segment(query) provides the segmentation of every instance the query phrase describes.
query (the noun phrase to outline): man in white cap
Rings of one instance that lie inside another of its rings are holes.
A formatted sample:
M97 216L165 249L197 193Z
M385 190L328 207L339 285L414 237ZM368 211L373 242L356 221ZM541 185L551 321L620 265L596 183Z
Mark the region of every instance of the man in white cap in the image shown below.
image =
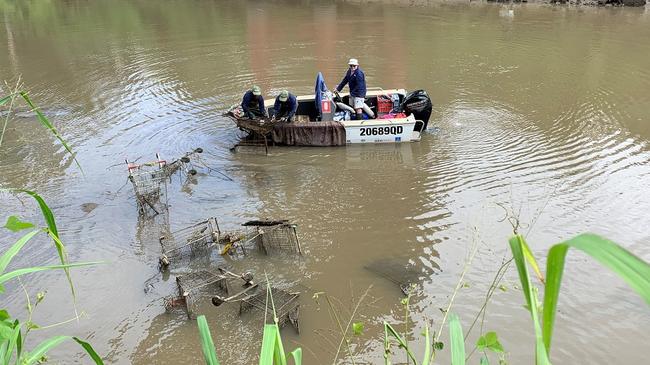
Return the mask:
M261 95L261 89L258 85L253 85L253 87L245 93L241 105L245 116L246 116L250 119L254 119L258 117L262 118L267 116L263 98Z
M298 105L297 101L296 96L290 93L286 90L282 90L275 100L274 107L274 115L276 119L282 119L290 123L297 110Z
M354 58L351 58L348 63L349 67L341 83L337 86L336 90L340 92L346 84L349 84L350 94L349 103L355 110L357 120L363 119L363 108L366 92L365 74L359 66L358 60Z

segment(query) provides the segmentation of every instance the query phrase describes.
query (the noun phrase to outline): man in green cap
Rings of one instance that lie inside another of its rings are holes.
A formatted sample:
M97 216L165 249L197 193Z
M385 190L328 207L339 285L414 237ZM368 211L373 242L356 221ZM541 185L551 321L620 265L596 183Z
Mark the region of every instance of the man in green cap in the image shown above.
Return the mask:
M246 116L250 119L263 118L267 117L264 101L260 87L255 84L251 89L246 92L243 98L241 105L245 116Z
M276 119L282 119L290 123L292 119L296 112L298 105L297 101L296 96L290 93L286 90L284 90L276 97L274 105L274 115Z

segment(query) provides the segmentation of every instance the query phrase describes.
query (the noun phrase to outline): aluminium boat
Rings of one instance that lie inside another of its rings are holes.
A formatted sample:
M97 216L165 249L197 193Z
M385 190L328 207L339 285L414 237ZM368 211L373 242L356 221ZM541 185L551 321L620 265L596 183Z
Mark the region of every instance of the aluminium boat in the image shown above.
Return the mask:
M248 133L239 145L262 144L268 148L268 144L290 146L343 146L349 144L400 143L419 141L422 133L427 127L432 109L432 102L425 90L418 90L408 93L403 89L368 88L365 100L363 120L354 120L354 110L348 105L349 93L331 93L326 87L319 72L314 95L297 96L298 107L291 124L273 118L249 119L244 116L240 106L236 104L225 114L234 120L238 127ZM274 99L265 99L268 115L273 115Z

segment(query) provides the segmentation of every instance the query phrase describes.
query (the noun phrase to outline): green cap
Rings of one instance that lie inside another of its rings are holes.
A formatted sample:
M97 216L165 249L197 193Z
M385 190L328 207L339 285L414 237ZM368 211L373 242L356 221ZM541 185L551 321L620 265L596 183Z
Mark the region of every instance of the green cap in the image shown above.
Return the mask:
M282 103L283 102L287 101L289 94L287 90L282 90L280 94L279 95L279 99Z
M254 85L251 90L253 94L257 96L261 95L261 88L259 86L255 85Z

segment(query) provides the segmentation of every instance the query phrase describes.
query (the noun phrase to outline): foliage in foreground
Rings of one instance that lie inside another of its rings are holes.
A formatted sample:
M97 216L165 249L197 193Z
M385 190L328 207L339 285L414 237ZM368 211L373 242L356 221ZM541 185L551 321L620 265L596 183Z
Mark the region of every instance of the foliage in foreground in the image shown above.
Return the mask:
M650 305L650 265L619 245L613 242L594 234L581 234L567 241L554 245L549 251L546 268L546 278L542 276L537 263L527 243L522 235L516 235L509 240L510 247L516 264L522 289L533 324L533 328L535 335L535 365L550 365L550 354L552 337L555 327L555 321L566 256L570 248L575 248L585 253L606 267L610 269L626 282ZM452 351L452 365L458 365L465 364L463 335L461 331L452 329L450 335ZM534 269L544 287L544 300L541 306L538 296L538 290L533 284L530 277L527 263ZM492 342L493 347L489 347L489 340L481 336L478 346L483 345L494 351L503 350L494 334ZM487 357L481 357L481 365L488 364ZM457 324L450 323L450 327Z
M265 323L260 354L259 365L287 365L287 355L284 351L284 348L280 334L279 321L277 317L276 312L271 293L270 285L267 277L267 307L269 303L269 297L273 313L273 324ZM207 365L219 365L214 345L207 321L204 315L199 315L197 320L202 347L202 351ZM298 348L289 353L293 358L295 365L302 365L302 349Z
M31 191L23 190L17 190L34 198L40 207L48 227L37 227L33 223L22 221L17 216L10 216L3 228L15 232L30 230L4 252L0 257L0 294L4 293L4 283L24 275L40 271L51 270L64 270L67 276L74 300L75 295L73 286L69 274L69 268L92 265L97 263L79 263L69 264L67 260L64 246L59 238L54 216L44 200L37 194ZM33 305L27 295L27 308L29 315L29 319L23 322L11 316L4 307L0 307L0 365L18 364L25 365L38 363L43 361L47 352L67 340L72 340L79 344L90 356L96 364L103 364L102 360L90 344L76 337L68 336L54 336L43 341L30 351L25 348L25 342L28 335L32 330L37 330L41 328L30 320L34 309L44 298L43 294L39 293ZM40 233L44 233L52 239L56 248L61 264L55 265L21 268L5 272L8 266L26 244Z
M4 133L10 117L12 109L16 99L21 98L31 109L31 111L35 112L37 119L41 124L44 127L50 131L59 141L70 155L74 156L73 152L69 145L62 137L51 122L30 99L26 91L16 91L0 98L0 107L8 103L9 107L9 113L5 116L4 124L0 133L0 147L4 137ZM75 162L80 169L82 169L75 157Z
M533 323L536 342L535 365L550 365L551 340L555 326L555 317L566 256L569 248L579 249L610 269L629 284L650 306L650 265L614 242L593 234L582 234L564 242L555 245L550 249L547 260L546 277L543 277L536 261L523 236L517 235L510 239L509 243L517 269L522 289ZM390 324L384 322L385 365L391 365L391 340L397 341L398 347L405 350L408 359L415 364L428 365L435 356L435 351L443 348L441 344L436 342L432 346L427 324L423 333L425 340L425 351L422 361L418 362L409 345ZM284 352L277 323L265 325L263 341L259 365L286 365L287 361ZM466 365L465 339L458 316L451 313L449 323L449 334L452 365ZM213 342L204 315L198 318L204 356L208 365L218 364ZM504 350L495 332L489 332L478 339L476 347L484 353L488 351L503 354ZM532 266L544 287L544 301L542 307L538 298L537 289L532 283L526 263ZM292 353L296 364L301 364L301 352L299 348ZM479 361L480 365L489 365L488 356L482 356ZM408 313L409 294L404 302ZM541 311L543 320L538 317Z

